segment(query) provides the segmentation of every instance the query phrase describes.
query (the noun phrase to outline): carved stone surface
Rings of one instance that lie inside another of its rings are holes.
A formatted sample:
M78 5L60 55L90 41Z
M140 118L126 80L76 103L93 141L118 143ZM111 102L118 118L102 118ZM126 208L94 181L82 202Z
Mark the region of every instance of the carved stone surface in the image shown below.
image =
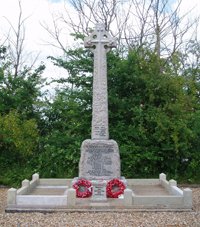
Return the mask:
M93 189L92 200L95 201L103 201L107 200L106 191L106 187L107 181L103 180L93 180L92 183Z
M89 179L96 180L107 179L111 179L116 177L120 177L120 162L119 151L117 143L113 140L109 140L108 115L108 105L107 82L107 64L106 55L110 48L115 47L115 41L105 29L105 26L102 24L97 24L94 31L92 32L90 36L85 38L84 43L85 47L89 48L93 51L94 55L94 63L93 86L93 91L92 114L92 131L91 136L92 140L87 140L83 141L81 149L81 158L79 164L79 177L83 177ZM103 189L97 185L97 192L101 193Z
M94 55L94 62L93 85L93 92L92 115L92 136L91 134L92 139L109 139L108 118L108 106L107 83L107 65L106 54L109 50L111 48L115 46L115 40L111 37L107 31L105 31L105 26L102 24L97 24L95 29L93 33L88 37L86 37L84 43L85 47L89 48L93 51Z
M111 179L120 177L120 162L119 151L117 143L113 140L86 140L82 142L81 151L81 157L79 165L79 177L83 177L89 179Z

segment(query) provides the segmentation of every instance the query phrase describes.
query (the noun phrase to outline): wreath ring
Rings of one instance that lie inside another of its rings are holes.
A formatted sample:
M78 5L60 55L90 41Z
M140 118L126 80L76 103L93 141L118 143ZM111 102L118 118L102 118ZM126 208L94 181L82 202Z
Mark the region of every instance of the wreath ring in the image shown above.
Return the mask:
M119 195L123 194L126 187L125 187L124 183L120 180L116 178L115 178L111 180L107 183L106 189L107 197L112 198L118 198Z
M85 179L78 179L73 185L73 187L76 191L76 196L80 198L86 198L91 196L92 194L92 186L91 182Z

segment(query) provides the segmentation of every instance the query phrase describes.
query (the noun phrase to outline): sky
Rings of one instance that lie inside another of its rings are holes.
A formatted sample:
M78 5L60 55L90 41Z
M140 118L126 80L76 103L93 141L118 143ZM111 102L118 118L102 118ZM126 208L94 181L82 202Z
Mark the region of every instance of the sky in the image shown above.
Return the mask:
M50 46L46 46L46 42L51 39L50 38L47 32L41 25L46 23L50 28L52 24L52 15L64 12L64 2L61 0L21 0L22 12L22 18L26 18L25 23L26 35L25 39L26 43L26 48L31 51L36 52L40 50L47 52L55 51ZM2 36L8 33L10 26L9 22L16 28L18 20L19 12L19 7L18 0L0 0L0 25L1 33L0 38L3 39ZM42 55L46 55L46 53L41 53Z
M66 75L66 70L63 70L53 65L47 58L49 56L61 56L63 52L59 49L48 44L50 43L54 43L54 41L43 27L41 24L46 25L52 29L52 16L55 15L55 16L65 11L64 6L64 0L21 0L22 12L22 18L26 18L25 21L25 32L24 53L28 56L27 61L27 65L32 64L38 55L36 65L40 64L40 62L44 62L46 66L45 72L43 76L49 80L61 77ZM11 25L16 28L19 16L19 5L18 0L0 0L0 44L2 44L6 38L10 30ZM65 33L65 37L61 37L66 46L70 46L73 41L69 35L70 31L66 29ZM14 34L11 30L10 35L11 40Z
M47 79L61 77L66 75L66 71L62 70L57 67L53 66L47 58L47 56L53 55L54 56L58 56L62 55L62 51L46 43L53 43L54 41L49 35L47 31L40 25L45 23L48 27L52 28L52 14L56 17L61 14L65 12L65 6L73 15L73 10L70 5L66 5L66 1L62 0L21 0L23 18L27 18L25 22L26 31L25 40L25 45L24 47L27 53L31 53L28 58L30 62L34 60L35 56L39 55L38 59L38 63L42 61L46 63L47 69L44 75L49 78ZM19 9L18 0L0 0L0 44L4 41L8 32L10 28L10 23L15 27L16 27L19 14ZM196 16L200 14L200 0L182 0L181 9L181 14L185 14L188 10L193 8L193 11L190 17ZM63 43L67 46L73 45L73 40L70 36L70 31L71 32L69 28L65 28L61 38ZM174 5L176 4L177 0L171 0ZM198 31L200 39L200 27ZM73 19L76 20L76 18Z

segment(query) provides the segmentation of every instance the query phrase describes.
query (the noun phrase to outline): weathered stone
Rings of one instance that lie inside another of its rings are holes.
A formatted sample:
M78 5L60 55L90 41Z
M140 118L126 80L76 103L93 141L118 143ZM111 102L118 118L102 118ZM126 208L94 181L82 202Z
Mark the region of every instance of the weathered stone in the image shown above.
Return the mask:
M90 179L111 179L115 177L120 177L120 164L119 151L117 143L113 140L109 140L108 113L108 105L107 82L107 64L106 55L110 48L115 47L115 41L105 29L104 24L97 24L94 31L90 36L85 38L85 47L89 48L93 51L94 55L94 64L93 87L93 92L92 115L92 131L91 136L92 140L87 140L83 141L81 149L81 157L79 165L79 177L82 177Z
M175 180L171 179L170 181L169 179L169 185L172 186L177 186L177 182Z
M120 162L119 151L117 143L113 140L86 140L82 142L81 153L81 157L79 165L79 177L83 177L89 179L106 179L119 178L120 176Z
M22 187L27 187L28 189L30 185L30 181L26 179L22 181Z
M36 173L32 175L32 180L39 180L39 175L40 174Z
M107 181L103 180L93 180L92 183L93 189L92 200L95 201L103 201L107 200L106 191L106 187Z
M13 188L10 188L7 193L7 204L10 205L15 205L16 203L17 189Z
M162 173L159 175L159 179L165 181L166 179L166 174Z
M183 190L183 194L184 204L185 207L192 208L192 190L188 188L187 188Z
M93 92L92 115L92 136L91 134L92 139L98 139L96 140L102 139L104 140L109 139L108 118L108 106L107 83L107 65L106 54L110 48L115 47L115 41L109 34L105 29L104 24L97 24L94 32L90 36L85 38L85 47L89 48L93 51L94 55L94 63L93 86Z
M70 208L71 205L71 207L75 206L76 202L76 190L72 188L70 188L69 190L68 188L67 195L67 204Z
M125 189L124 192L124 204L127 206L131 206L132 205L133 195L133 191L130 189Z

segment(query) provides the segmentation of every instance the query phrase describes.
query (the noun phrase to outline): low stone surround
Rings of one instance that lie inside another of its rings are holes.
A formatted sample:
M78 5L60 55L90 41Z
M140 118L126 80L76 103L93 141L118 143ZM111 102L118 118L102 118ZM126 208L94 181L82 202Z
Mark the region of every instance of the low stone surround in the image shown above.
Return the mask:
M158 210L181 210L188 211L192 210L192 190L188 189L181 190L177 185L176 181L173 180L167 181L165 174L160 174L158 179L126 179L127 183L127 187L124 192L124 194L117 199L112 199L108 198L103 201L93 200L93 197L87 198L76 198L76 191L72 187L73 179L40 179L38 174L34 174L31 181L26 180L22 181L22 187L18 189L11 188L8 191L6 212L25 211L64 211L74 211L78 210L99 211L125 209Z

